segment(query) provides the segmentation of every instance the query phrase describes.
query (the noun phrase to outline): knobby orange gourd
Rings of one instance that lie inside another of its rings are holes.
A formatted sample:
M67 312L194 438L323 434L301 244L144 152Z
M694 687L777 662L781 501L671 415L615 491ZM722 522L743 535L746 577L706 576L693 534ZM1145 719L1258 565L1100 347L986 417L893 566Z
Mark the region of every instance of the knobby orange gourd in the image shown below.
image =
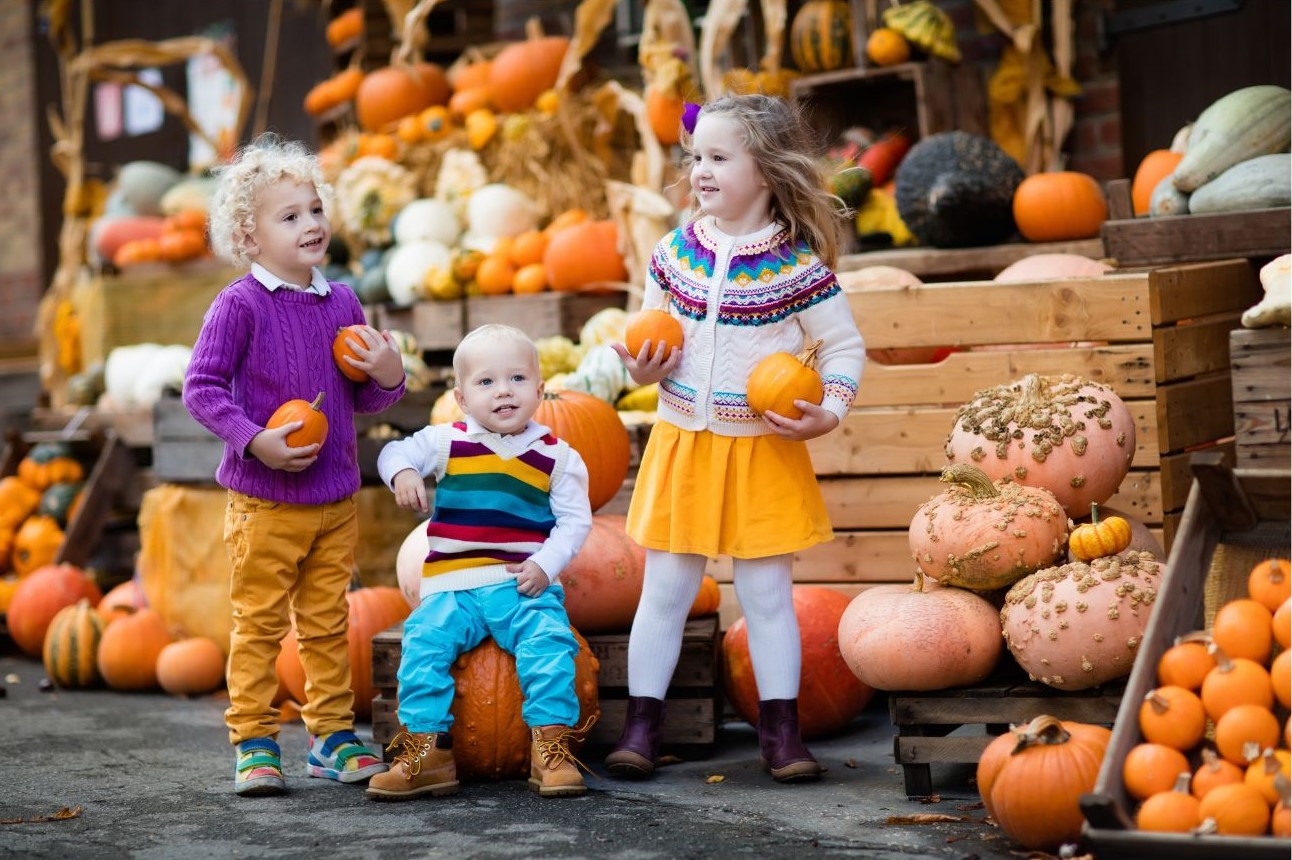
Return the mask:
M312 402L296 399L285 402L273 414L266 425L267 429L274 429L298 420L303 423L299 429L288 434L285 441L290 447L305 447L315 444L322 446L328 436L328 424L326 416L319 410L324 397L324 392L319 392Z
M770 411L787 418L798 420L804 413L793 404L796 399L819 405L823 398L823 383L816 369L817 355L824 341L818 340L811 343L797 357L780 351L764 358L756 365L747 382L747 397L750 408L760 416Z
M332 354L337 367L344 376L354 382L366 382L369 378L367 372L354 367L344 360L347 356L360 361L360 357L350 343L351 338L362 344L362 332L367 327L360 325L353 325L339 328L332 344Z

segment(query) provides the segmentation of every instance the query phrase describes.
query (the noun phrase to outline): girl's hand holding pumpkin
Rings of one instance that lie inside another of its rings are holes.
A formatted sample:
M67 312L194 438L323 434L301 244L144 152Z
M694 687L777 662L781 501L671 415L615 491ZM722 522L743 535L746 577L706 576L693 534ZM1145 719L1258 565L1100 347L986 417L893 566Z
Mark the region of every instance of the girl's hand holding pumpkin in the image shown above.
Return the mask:
M279 427L262 431L252 438L246 451L272 469L293 472L303 471L315 462L321 445L313 444L302 447L291 447L285 438L303 426L302 421L293 421Z
M527 560L521 563L515 563L507 565L507 571L516 573L517 589L522 595L529 597L537 597L552 583L544 570L536 563L531 560Z
M402 507L422 513L428 513L428 500L424 481L419 473L413 469L403 469L395 475L392 481L392 487L397 503Z
M403 363L398 347L392 335L387 331L381 332L369 326L365 326L357 332L363 343L356 342L353 337L349 339L350 344L359 359L343 358L349 365L365 372L382 388L388 390L396 388L404 377Z
M625 345L616 343L611 346L622 360L630 376L640 385L647 385L661 381L668 376L681 360L682 353L681 348L674 347L666 357L664 356L665 342L661 341L657 344L647 339L638 354L634 356L629 353Z
M839 418L832 412L822 407L803 400L795 400L793 405L804 413L800 419L791 419L770 411L764 413L763 418L777 435L790 440L805 441L825 435L835 429L839 424Z

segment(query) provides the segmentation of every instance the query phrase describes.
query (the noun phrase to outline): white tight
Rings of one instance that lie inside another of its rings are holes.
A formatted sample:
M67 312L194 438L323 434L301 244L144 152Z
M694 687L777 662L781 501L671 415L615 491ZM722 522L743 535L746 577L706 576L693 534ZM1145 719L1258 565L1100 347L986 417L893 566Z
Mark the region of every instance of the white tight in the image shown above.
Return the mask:
M642 596L633 624L628 653L629 695L664 699L679 657L685 620L698 592L706 561L704 556L648 550ZM801 664L801 644L791 596L790 554L765 558L735 560L735 589L745 617L751 656L760 699L797 699Z

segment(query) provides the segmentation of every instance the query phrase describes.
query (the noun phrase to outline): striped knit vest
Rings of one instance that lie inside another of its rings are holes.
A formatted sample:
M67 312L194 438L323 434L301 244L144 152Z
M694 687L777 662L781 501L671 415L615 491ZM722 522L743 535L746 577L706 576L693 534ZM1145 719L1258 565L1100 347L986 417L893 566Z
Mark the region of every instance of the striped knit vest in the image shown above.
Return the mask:
M431 577L461 570L522 562L539 550L556 524L550 503L550 486L562 446L552 434L544 435L522 454L505 460L486 445L465 438L466 424L459 422L452 425L454 429L443 473L434 490L435 509L426 529L430 550L423 566L423 577Z

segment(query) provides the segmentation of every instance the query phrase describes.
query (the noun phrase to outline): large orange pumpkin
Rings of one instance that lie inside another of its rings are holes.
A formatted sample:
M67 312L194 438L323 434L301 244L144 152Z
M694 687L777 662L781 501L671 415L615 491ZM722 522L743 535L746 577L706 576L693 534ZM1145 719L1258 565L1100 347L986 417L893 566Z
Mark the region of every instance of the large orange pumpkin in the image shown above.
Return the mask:
M549 36L508 45L493 58L488 69L488 83L493 104L501 112L515 112L527 110L534 105L539 95L555 86L563 59L569 44L569 39L561 36Z
M585 221L553 233L543 258L552 291L575 292L597 282L626 280L628 275L623 256L618 248L618 230L614 221Z
M641 595L646 551L624 533L625 517L620 515L595 515L592 530L580 551L559 577L565 591L565 606L571 625L586 633L621 632L630 628Z
M806 738L819 737L842 729L860 713L873 695L873 689L859 680L849 668L840 652L838 634L840 621L850 602L850 597L830 588L817 586L797 586L792 589L794 609L798 622L802 652L802 664L798 703L801 734ZM743 617L730 626L723 638L723 661L724 689L733 707L750 724L757 725L759 696L749 652L746 625Z
M174 639L162 617L154 610L145 608L138 610L106 627L100 645L97 662L99 671L108 686L118 690L147 690L158 686L157 663L162 650Z
M631 453L627 432L613 407L597 398L579 391L545 392L542 402L534 415L535 422L546 426L578 452L586 465L589 475L589 499L593 512L607 503L618 493L627 475Z
M442 68L432 63L420 63L415 66L387 66L370 72L359 86L355 98L356 117L364 130L371 132L383 131L393 126L402 118L419 112L433 105L447 104L450 91L449 85Z
M372 700L375 694L372 685L372 639L378 633L405 620L411 609L398 588L389 587L370 587L348 591L349 611L348 645L352 689L355 695L354 710L357 720L371 719ZM276 667L280 685L285 687L297 702L304 704L306 699L304 670L300 660L295 625L283 640Z
M1108 215L1107 201L1102 189L1094 178L1086 174L1064 171L1035 174L1027 178L1017 187L1013 200L1013 214L1020 233L1029 241L1038 242L1074 240L1096 237Z
M1131 190L1134 215L1144 215L1149 214L1151 195L1161 180L1173 173L1185 154L1163 149L1149 152L1140 163L1134 176Z
M10 636L23 652L34 657L41 656L44 639L50 623L59 611L86 598L96 604L102 596L98 586L75 566L63 564L43 567L23 578L17 587L8 608L7 619Z

